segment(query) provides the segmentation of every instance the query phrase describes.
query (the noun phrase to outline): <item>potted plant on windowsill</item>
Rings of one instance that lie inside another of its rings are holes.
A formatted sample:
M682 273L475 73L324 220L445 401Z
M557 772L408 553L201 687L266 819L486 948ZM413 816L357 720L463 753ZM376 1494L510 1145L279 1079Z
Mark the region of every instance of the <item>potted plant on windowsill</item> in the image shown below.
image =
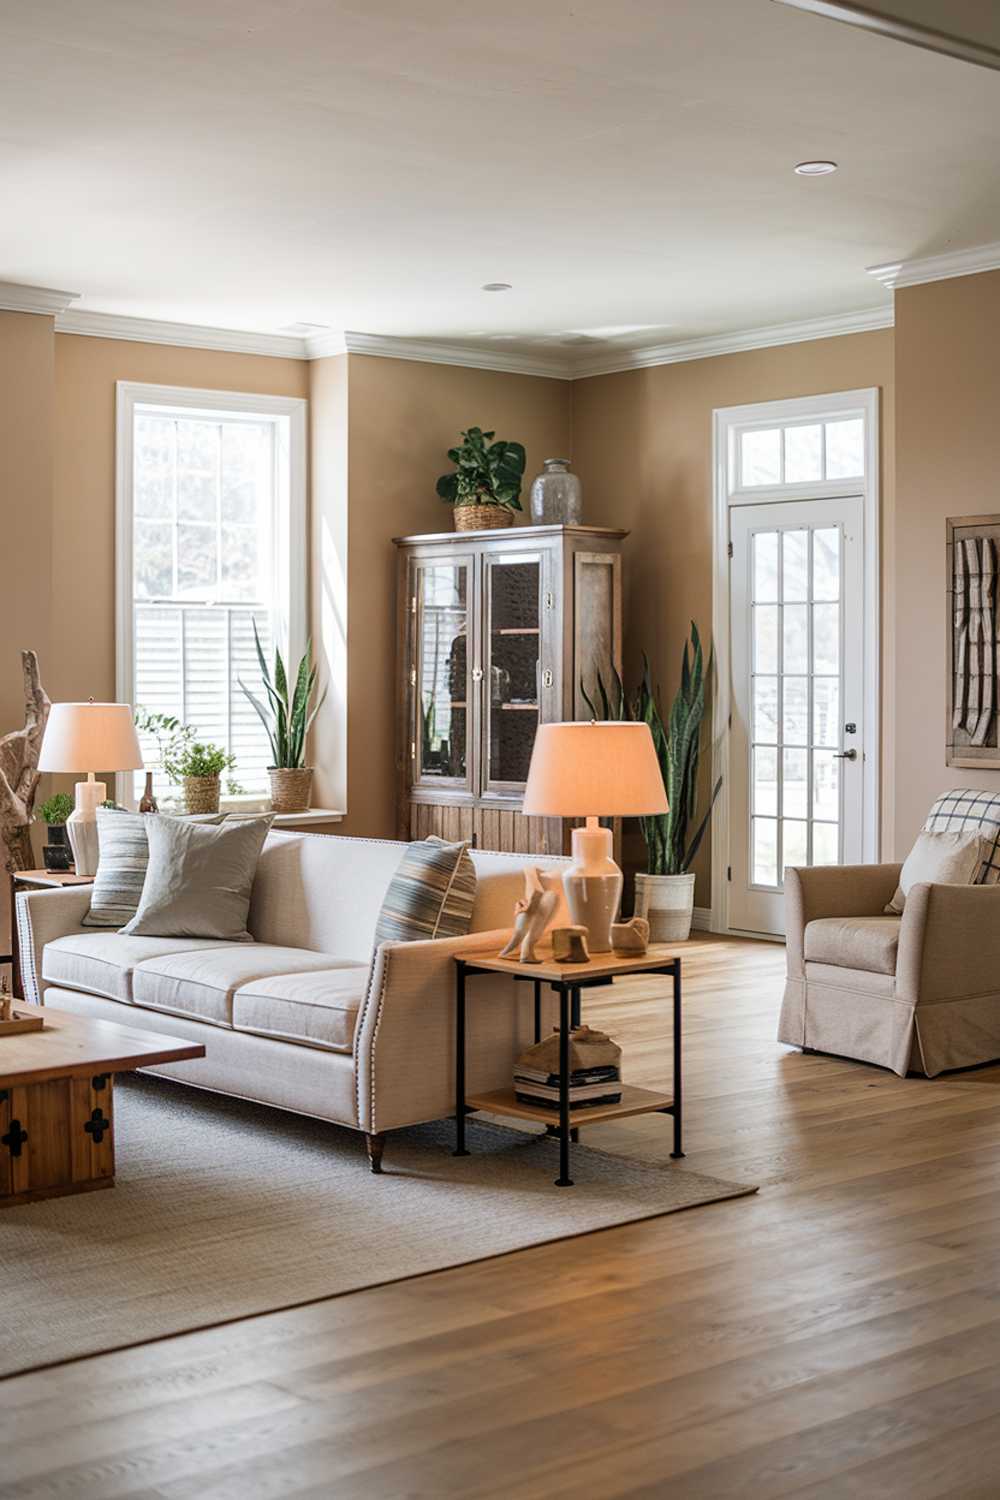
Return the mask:
M664 723L644 653L642 681L630 702L618 674L612 673L614 702L598 673L597 683L600 711L581 685L583 696L595 718L643 720L650 726L670 807L668 813L639 819L647 851L647 872L636 873L636 914L648 918L652 942L685 941L690 935L693 914L695 878L692 868L723 782L720 776L712 789L707 809L692 833L697 811L700 739L705 710L705 685L711 670L711 660L706 674L698 629L692 621L690 643L684 642L680 686L671 706L668 722Z
M217 745L186 738L181 742L176 742L168 748L164 758L164 769L169 780L181 786L185 812L189 814L209 814L219 812L222 773L234 771L236 758ZM227 788L232 795L236 795L240 789L230 778Z
M39 809L39 819L47 825L47 840L43 848L43 861L46 871L69 871L72 866L72 854L67 837L66 822L74 807L73 797L65 793L56 793L47 799Z
M268 767L271 789L271 808L276 813L294 813L308 810L311 800L313 768L305 765L305 751L308 732L326 696L325 688L310 709L317 685L317 669L313 664L310 640L296 670L294 688L290 694L288 678L280 651L275 649L273 674L269 670L254 621L254 637L266 698L264 703L239 678L239 685L262 721L270 743L273 764Z
M448 450L448 457L456 466L455 471L438 478L436 489L441 499L454 507L455 530L497 529L510 526L515 512L522 511L519 498L526 460L525 448L520 443L503 440L493 441L496 433L472 427L461 433L462 445Z

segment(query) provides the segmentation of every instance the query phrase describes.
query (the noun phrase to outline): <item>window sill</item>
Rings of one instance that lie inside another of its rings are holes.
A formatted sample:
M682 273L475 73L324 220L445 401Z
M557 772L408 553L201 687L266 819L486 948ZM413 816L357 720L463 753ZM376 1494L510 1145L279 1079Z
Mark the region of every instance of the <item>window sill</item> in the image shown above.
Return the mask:
M280 827L320 826L326 824L335 824L341 822L347 814L342 811L320 808L311 808L302 812L273 814L273 827ZM269 808L247 809L243 807L231 805L227 808L224 802L220 810L228 813L229 820L254 818L268 814Z

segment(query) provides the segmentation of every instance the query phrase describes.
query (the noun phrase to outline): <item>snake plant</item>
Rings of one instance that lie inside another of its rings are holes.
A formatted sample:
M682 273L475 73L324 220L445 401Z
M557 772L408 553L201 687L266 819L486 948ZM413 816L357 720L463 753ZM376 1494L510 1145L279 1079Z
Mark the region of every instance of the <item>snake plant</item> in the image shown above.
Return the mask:
M581 692L595 719L644 721L650 728L662 774L669 807L668 813L639 819L647 850L648 872L654 876L688 873L703 839L722 784L721 776L713 787L706 812L692 832L697 812L697 786L702 723L704 718L706 681L712 670L711 657L706 674L699 632L692 620L690 642L684 641L680 686L670 710L668 722L664 722L644 652L642 678L631 700L618 673L612 668L608 687L597 673L597 704L592 700L581 680Z
M288 678L280 651L275 647L273 676L269 669L254 619L253 626L255 644L267 701L263 702L238 678L239 685L262 721L270 743L272 758L271 769L298 769L303 768L306 736L326 696L326 688L310 710L309 706L316 687L318 669L313 665L311 640L307 644L296 673L294 688L290 695Z

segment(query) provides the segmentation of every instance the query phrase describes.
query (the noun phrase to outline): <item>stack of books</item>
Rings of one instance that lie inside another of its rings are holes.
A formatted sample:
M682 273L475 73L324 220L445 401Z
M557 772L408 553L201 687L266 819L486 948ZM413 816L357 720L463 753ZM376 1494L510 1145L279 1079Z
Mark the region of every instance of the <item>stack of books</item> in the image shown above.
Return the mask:
M592 1066L571 1071L569 1078L569 1103L572 1110L618 1103L621 1099L621 1082L619 1066L610 1064L603 1066ZM558 1112L560 1105L560 1075L518 1063L515 1068L514 1079L515 1095L517 1102Z

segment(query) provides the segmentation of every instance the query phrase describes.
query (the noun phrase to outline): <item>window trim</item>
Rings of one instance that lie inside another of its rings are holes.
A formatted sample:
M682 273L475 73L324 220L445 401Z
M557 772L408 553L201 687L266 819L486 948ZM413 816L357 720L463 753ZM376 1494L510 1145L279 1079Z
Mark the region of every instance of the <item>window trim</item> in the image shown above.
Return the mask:
M115 551L116 699L134 704L135 654L133 603L133 531L134 423L137 406L159 406L208 415L238 414L274 422L276 451L287 463L279 462L275 498L278 553L275 562L276 596L275 639L288 662L298 663L308 640L307 515L307 399L272 395L120 381L116 382L116 506ZM117 773L116 800L124 806L134 806L131 773ZM233 803L245 807L260 800L241 798Z

